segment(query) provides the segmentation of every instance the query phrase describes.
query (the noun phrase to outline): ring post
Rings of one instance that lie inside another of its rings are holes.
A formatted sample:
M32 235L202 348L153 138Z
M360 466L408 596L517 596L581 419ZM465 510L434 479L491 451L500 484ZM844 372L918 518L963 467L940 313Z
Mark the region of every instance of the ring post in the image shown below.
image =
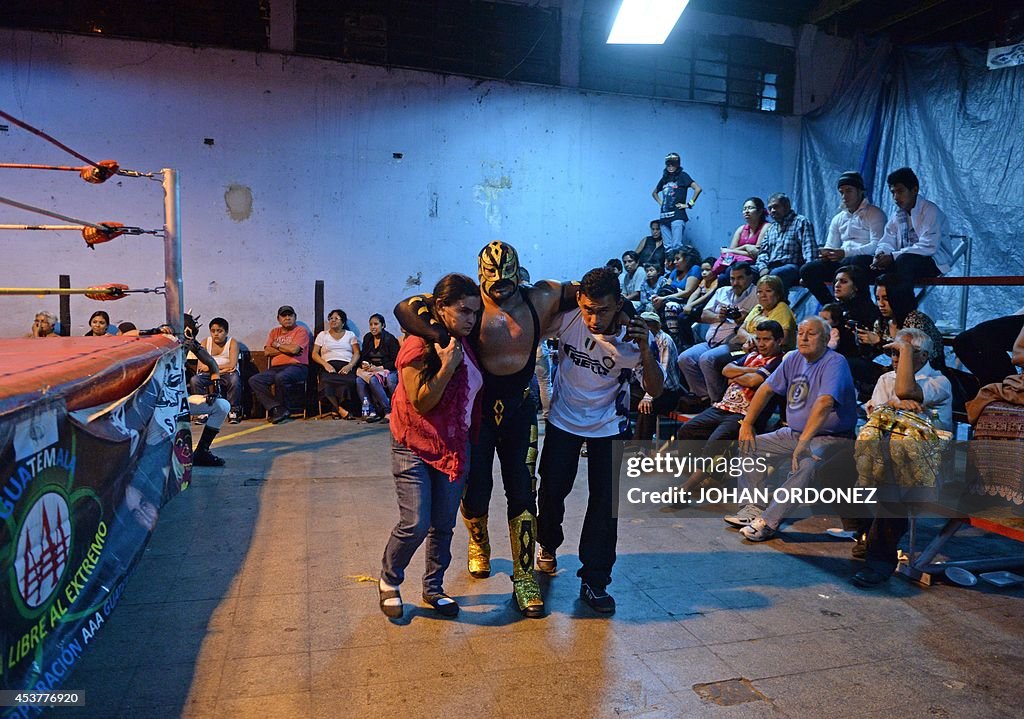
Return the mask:
M182 299L183 295L182 262L180 231L180 186L177 171L168 167L161 170L163 178L165 221L164 228L164 248L166 315L166 322L179 335L184 329L183 315L184 311Z

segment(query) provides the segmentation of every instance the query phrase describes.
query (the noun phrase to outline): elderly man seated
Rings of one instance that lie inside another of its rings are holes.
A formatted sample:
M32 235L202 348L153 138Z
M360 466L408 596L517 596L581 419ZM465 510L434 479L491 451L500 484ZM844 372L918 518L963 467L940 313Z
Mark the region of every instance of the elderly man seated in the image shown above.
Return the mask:
M813 315L799 324L797 336L797 351L788 353L777 370L759 387L740 425L739 441L744 452L765 456L768 464L782 460L789 462L790 471L780 487L789 490L808 487L818 466L840 447L844 439L852 439L856 421L856 400L853 381L846 359L827 347L831 327L820 318ZM743 538L755 542L764 541L775 534L792 505L773 501L765 508L753 503L746 505L738 514L723 518L729 525L740 527ZM755 437L754 421L773 395L785 395L787 427ZM741 489L761 489L765 482L765 472L756 469L740 479Z
M927 363L933 351L932 340L919 329L907 328L897 332L893 342L884 347L892 358L893 370L881 376L866 407L869 414L869 422L858 439L858 457L862 454L862 442L873 442L872 426L880 423L906 436L919 437L933 429L950 430L952 423L952 388L949 380ZM887 581L897 566L897 546L908 525L904 507L898 505L883 507L873 520L865 521L867 539L866 566L851 577L852 584L864 588L874 588ZM858 461L862 484L875 484L864 476L876 463ZM880 448L881 443L875 442L875 446L863 448L870 452ZM899 473L901 468L895 465L892 470ZM886 412L889 416L881 417L879 412Z

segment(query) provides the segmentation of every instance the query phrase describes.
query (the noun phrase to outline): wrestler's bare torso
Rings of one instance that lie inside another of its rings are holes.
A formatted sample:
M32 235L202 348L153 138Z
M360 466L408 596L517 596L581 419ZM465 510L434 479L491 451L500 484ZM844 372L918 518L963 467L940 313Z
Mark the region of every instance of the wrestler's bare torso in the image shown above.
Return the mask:
M534 362L534 337L533 320L529 308L517 289L499 304L487 293L481 292L483 308L480 323L480 337L476 350L478 358L486 371L491 374L502 376L514 374L530 363ZM547 337L556 316L561 287L560 283L542 280L526 291L538 315L542 336Z

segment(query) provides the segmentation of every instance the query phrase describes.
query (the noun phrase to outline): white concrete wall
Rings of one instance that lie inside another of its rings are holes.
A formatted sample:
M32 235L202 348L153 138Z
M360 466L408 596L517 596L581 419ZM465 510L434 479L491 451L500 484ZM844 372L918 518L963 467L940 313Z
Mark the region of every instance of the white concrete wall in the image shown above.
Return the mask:
M682 153L685 169L706 189L689 223L688 238L709 255L732 235L743 197L791 189L800 121L732 110L725 121L715 107L599 95L566 89L516 85L283 56L16 31L0 30L0 108L40 127L86 155L146 171L171 166L181 171L185 303L207 318L219 313L231 320L233 335L259 348L280 304L289 303L312 325L313 281L325 279L328 308L341 305L362 329L370 312L385 312L410 291L429 287L448 270L475 274L475 253L493 237L516 245L533 277L573 278L636 245L657 208L650 196L668 150ZM163 276L161 247L154 238L123 238L88 251L75 233L2 233L6 258L0 267L0 285L53 286L59 272L71 273L74 286L113 281L154 287ZM69 173L0 170L0 194L90 220L115 220L152 229L162 225L162 195L156 182L123 179L92 187ZM107 308L113 319L153 326L163 317L162 300L148 295L105 304L73 299L73 332L80 335L93 308ZM13 127L0 135L0 155L5 161L79 164L39 138ZM36 307L57 308L56 298L6 298L0 317L0 336L15 336L28 330ZM226 192L253 196L249 215L229 214ZM0 223L47 220L0 205Z

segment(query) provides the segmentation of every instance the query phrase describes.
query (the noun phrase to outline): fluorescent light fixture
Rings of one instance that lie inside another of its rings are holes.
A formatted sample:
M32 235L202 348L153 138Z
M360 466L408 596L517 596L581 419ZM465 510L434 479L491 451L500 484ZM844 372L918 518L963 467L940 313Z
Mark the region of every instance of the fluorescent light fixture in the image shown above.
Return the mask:
M663 44L674 27L689 0L623 0L607 41L608 44Z

